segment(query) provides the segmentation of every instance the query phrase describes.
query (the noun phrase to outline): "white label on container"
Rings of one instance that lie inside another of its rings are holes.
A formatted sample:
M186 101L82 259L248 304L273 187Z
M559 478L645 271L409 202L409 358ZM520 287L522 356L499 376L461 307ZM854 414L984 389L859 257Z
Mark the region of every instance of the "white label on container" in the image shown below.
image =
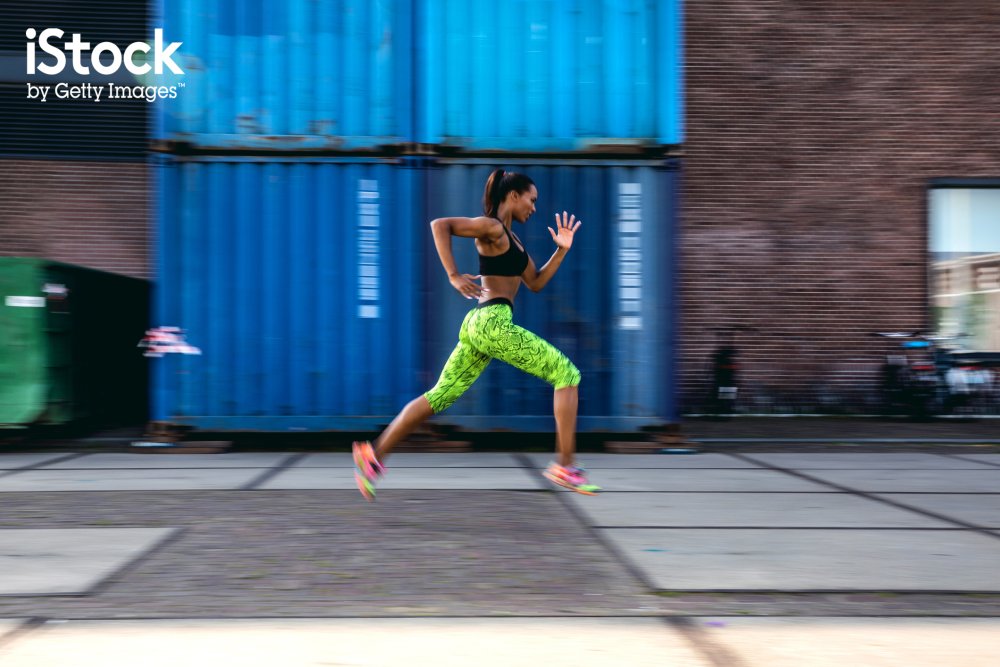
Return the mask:
M641 279L642 267L641 244L641 183L620 183L619 188L618 211L618 264L619 327L623 329L642 329L641 304Z
M5 302L7 306L14 307L44 308L46 303L45 297L15 296L7 296Z
M359 212L358 229L358 318L380 318L380 295L379 246L380 222L380 197L377 180L363 179L359 181L358 196L358 208Z

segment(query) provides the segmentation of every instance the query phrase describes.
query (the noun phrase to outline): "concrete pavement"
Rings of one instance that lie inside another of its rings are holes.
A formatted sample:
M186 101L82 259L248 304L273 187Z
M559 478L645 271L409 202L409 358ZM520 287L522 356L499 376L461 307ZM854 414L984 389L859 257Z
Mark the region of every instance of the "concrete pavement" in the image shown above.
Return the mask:
M603 494L592 499L552 488L539 475L549 456L517 453L400 454L392 458L376 504L366 504L353 489L349 454L283 452L188 455L98 453L0 453L0 663L7 665L90 664L156 664L237 662L249 665L538 664L817 665L1000 665L1000 461L994 454L753 452L688 455L580 455Z
M521 619L412 619L296 619L219 621L50 621L27 628L0 648L0 659L8 667L62 667L68 663L82 667L163 667L235 664L247 667L307 667L331 665L378 667L434 664L448 667L521 665L679 667L788 667L897 666L946 667L994 667L997 663L1000 621L993 619L848 619L840 618L690 619L677 624L653 619L589 619L543 618Z

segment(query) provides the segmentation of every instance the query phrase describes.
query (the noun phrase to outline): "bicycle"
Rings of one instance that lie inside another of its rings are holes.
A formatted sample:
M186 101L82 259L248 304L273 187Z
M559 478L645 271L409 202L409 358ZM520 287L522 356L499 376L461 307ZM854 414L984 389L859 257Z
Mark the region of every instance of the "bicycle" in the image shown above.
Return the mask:
M891 413L900 410L914 418L925 418L938 414L946 414L993 393L993 377L990 370L970 357L968 352L956 347L945 347L941 343L965 338L965 334L943 336L921 331L872 332L871 335L894 340L901 340L900 347L902 354L887 353L882 369L882 394L885 408Z

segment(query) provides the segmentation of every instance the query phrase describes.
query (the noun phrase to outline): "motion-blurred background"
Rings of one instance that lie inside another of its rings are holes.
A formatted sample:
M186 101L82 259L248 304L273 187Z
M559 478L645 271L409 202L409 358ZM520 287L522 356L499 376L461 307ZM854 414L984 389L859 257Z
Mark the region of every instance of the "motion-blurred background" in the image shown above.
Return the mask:
M539 185L538 213L521 234L537 263L552 252L547 227L554 211L572 211L585 222L568 260L545 292L520 297L515 318L568 353L582 371L580 426L583 431L638 431L705 414L998 414L995 364L1000 360L1000 93L992 75L1000 56L1000 6L982 0L945 10L939 2L808 4L787 0L682 3L678 0L384 1L165 0L161 2L6 0L0 23L0 247L0 423L13 426L84 418L163 421L202 428L275 431L376 429L437 377L468 304L449 287L432 247L426 223L441 215L476 215L486 174L497 166L525 172ZM124 47L161 29L183 74L26 74L26 30L51 28ZM471 429L551 430L551 391L539 381L497 364L439 421ZM174 99L28 99L26 89L54 83L176 87ZM202 354L145 359L135 346L148 327L177 327ZM455 241L460 269L475 272L475 248ZM897 338L874 337L874 331L914 334Z

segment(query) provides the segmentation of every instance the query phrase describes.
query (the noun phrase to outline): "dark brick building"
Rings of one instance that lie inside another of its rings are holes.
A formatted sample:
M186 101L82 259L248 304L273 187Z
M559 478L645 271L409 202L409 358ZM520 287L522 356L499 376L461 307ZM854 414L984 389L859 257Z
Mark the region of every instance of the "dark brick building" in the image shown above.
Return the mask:
M148 168L144 163L9 159L0 159L0 256L38 256L141 278L150 278L151 201L152 197Z
M685 3L686 121L681 252L681 387L686 411L698 411L708 388L712 327L737 323L757 329L739 336L742 360L742 410L769 412L805 410L836 411L873 402L883 346L868 331L925 327L928 318L927 193L931 178L1000 177L1000 4L988 0L952 4L923 0L902 3L810 2L799 0L722 0Z

